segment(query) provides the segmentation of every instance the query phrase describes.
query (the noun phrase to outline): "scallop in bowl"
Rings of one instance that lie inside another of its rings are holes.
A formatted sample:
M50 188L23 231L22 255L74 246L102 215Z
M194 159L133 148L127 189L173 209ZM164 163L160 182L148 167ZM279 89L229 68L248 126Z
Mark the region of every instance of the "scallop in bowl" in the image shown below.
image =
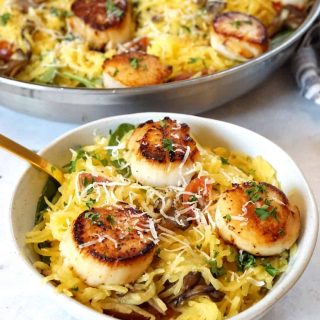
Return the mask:
M284 151L267 139L246 129L220 121L180 114L144 113L106 118L80 127L60 137L41 152L42 156L66 169L65 182L42 203L47 207L39 212L39 200L49 177L33 168L29 168L18 182L12 201L10 216L13 240L25 267L32 271L35 283L40 283L45 278L48 283L43 285L49 296L55 297L68 312L77 318L96 319L216 319L231 318L236 320L260 318L294 286L306 267L313 253L318 230L318 219L316 205L308 185L298 167Z

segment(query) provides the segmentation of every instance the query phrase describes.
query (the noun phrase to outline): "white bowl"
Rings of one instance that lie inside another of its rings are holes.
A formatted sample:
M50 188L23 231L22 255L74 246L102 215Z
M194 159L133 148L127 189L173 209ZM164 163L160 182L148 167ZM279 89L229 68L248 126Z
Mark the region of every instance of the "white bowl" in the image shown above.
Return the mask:
M98 132L106 135L110 129L114 129L123 122L137 124L150 119L159 119L169 115L172 118L189 124L192 132L201 144L212 146L224 146L230 149L241 151L251 156L261 155L265 159L275 168L282 189L288 196L290 200L300 208L302 219L302 229L298 244L298 252L290 262L287 270L263 299L245 311L231 319L236 320L242 320L257 319L264 315L271 306L282 298L301 276L311 257L315 246L318 230L318 217L315 202L306 180L300 170L290 157L280 148L262 136L243 128L225 122L192 116L177 114L151 113L141 113L111 117L93 122L80 127L65 134L56 140L40 153L53 163L61 166L67 163L70 157L69 148L93 143L93 133ZM22 261L27 268L31 269L35 283L41 283L42 277L32 265L35 258L34 253L26 246L24 241L25 233L31 230L33 226L37 202L48 176L31 167L30 167L19 180L14 193L9 217L12 228L12 236ZM59 300L64 308L76 318L90 320L104 320L113 318L99 313L62 294L57 293L52 285L45 285L45 290Z

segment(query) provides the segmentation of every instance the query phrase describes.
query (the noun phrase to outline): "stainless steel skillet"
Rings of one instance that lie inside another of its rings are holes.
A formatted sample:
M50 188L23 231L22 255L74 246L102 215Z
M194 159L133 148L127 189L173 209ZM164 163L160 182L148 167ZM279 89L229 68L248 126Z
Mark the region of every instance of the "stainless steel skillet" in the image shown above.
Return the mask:
M0 77L0 104L17 111L53 120L82 123L108 116L126 113L132 113L148 111L177 112L195 114L211 109L231 100L249 91L263 81L293 54L299 40L320 14L320 0L316 0L307 18L294 34L280 45L257 58L243 64L215 74L194 79L141 88L109 89L63 88L23 82L3 77Z

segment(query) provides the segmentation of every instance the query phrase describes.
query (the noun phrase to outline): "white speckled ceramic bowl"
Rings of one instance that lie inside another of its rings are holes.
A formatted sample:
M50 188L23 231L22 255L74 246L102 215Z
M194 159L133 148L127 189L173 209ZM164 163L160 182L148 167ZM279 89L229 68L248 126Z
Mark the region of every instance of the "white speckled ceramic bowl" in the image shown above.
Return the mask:
M252 156L260 155L270 163L276 169L282 189L288 196L291 202L297 205L300 209L302 217L302 229L298 244L298 250L296 256L290 260L289 267L266 296L259 302L245 311L231 319L236 320L258 319L262 316L292 288L305 269L312 255L315 246L318 230L318 216L314 199L305 178L293 160L280 148L262 136L243 128L224 122L187 115L175 114L168 115L173 118L188 123L194 135L201 144L213 146L225 146L233 150L241 151ZM35 258L34 254L24 243L25 233L32 230L37 202L47 178L47 176L35 169L30 167L19 180L13 196L9 219L12 227L12 237L25 268L29 268L36 283L41 283L42 277L32 265ZM127 122L137 124L150 119L159 119L169 114L159 113L141 113L112 117L96 121L80 127L64 135L52 143L40 153L46 158L56 164L61 166L68 162L70 155L69 148L81 145L91 144L93 140L93 132L107 134L110 129L115 129L120 123ZM90 320L106 320L112 318L97 312L62 294L58 294L52 285L47 285L45 290L52 296L57 298L65 309L76 318Z

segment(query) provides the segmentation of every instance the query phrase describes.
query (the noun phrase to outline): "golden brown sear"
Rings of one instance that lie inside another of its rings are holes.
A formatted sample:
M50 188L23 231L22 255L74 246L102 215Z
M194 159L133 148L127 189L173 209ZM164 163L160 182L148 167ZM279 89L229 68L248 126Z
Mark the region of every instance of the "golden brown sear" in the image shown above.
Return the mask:
M72 266L79 275L90 285L109 284L120 284L129 283L137 279L145 270L151 262L153 257L155 246L155 242L154 235L152 231L152 219L146 214L123 203L103 208L93 208L80 214L74 222L72 227L60 245L60 249L67 265Z
M161 63L158 57L142 52L128 52L113 56L111 59L107 59L103 65L104 73L104 86L107 88L136 87L160 84L166 82L172 71L172 66L167 66Z
M300 225L300 215L297 209L290 206L289 202L285 194L275 186L265 183L248 182L240 185L237 185L221 194L217 204L217 208L215 217L217 226L221 235L225 240L234 244L240 249L244 250L256 255L266 256L279 254L293 245L299 235Z
M68 18L67 21L70 31L84 40L88 42L90 47L98 50L102 49L109 41L115 44L127 42L132 39L135 24L132 14L132 8L130 3L126 0L76 0L71 7L74 16Z

